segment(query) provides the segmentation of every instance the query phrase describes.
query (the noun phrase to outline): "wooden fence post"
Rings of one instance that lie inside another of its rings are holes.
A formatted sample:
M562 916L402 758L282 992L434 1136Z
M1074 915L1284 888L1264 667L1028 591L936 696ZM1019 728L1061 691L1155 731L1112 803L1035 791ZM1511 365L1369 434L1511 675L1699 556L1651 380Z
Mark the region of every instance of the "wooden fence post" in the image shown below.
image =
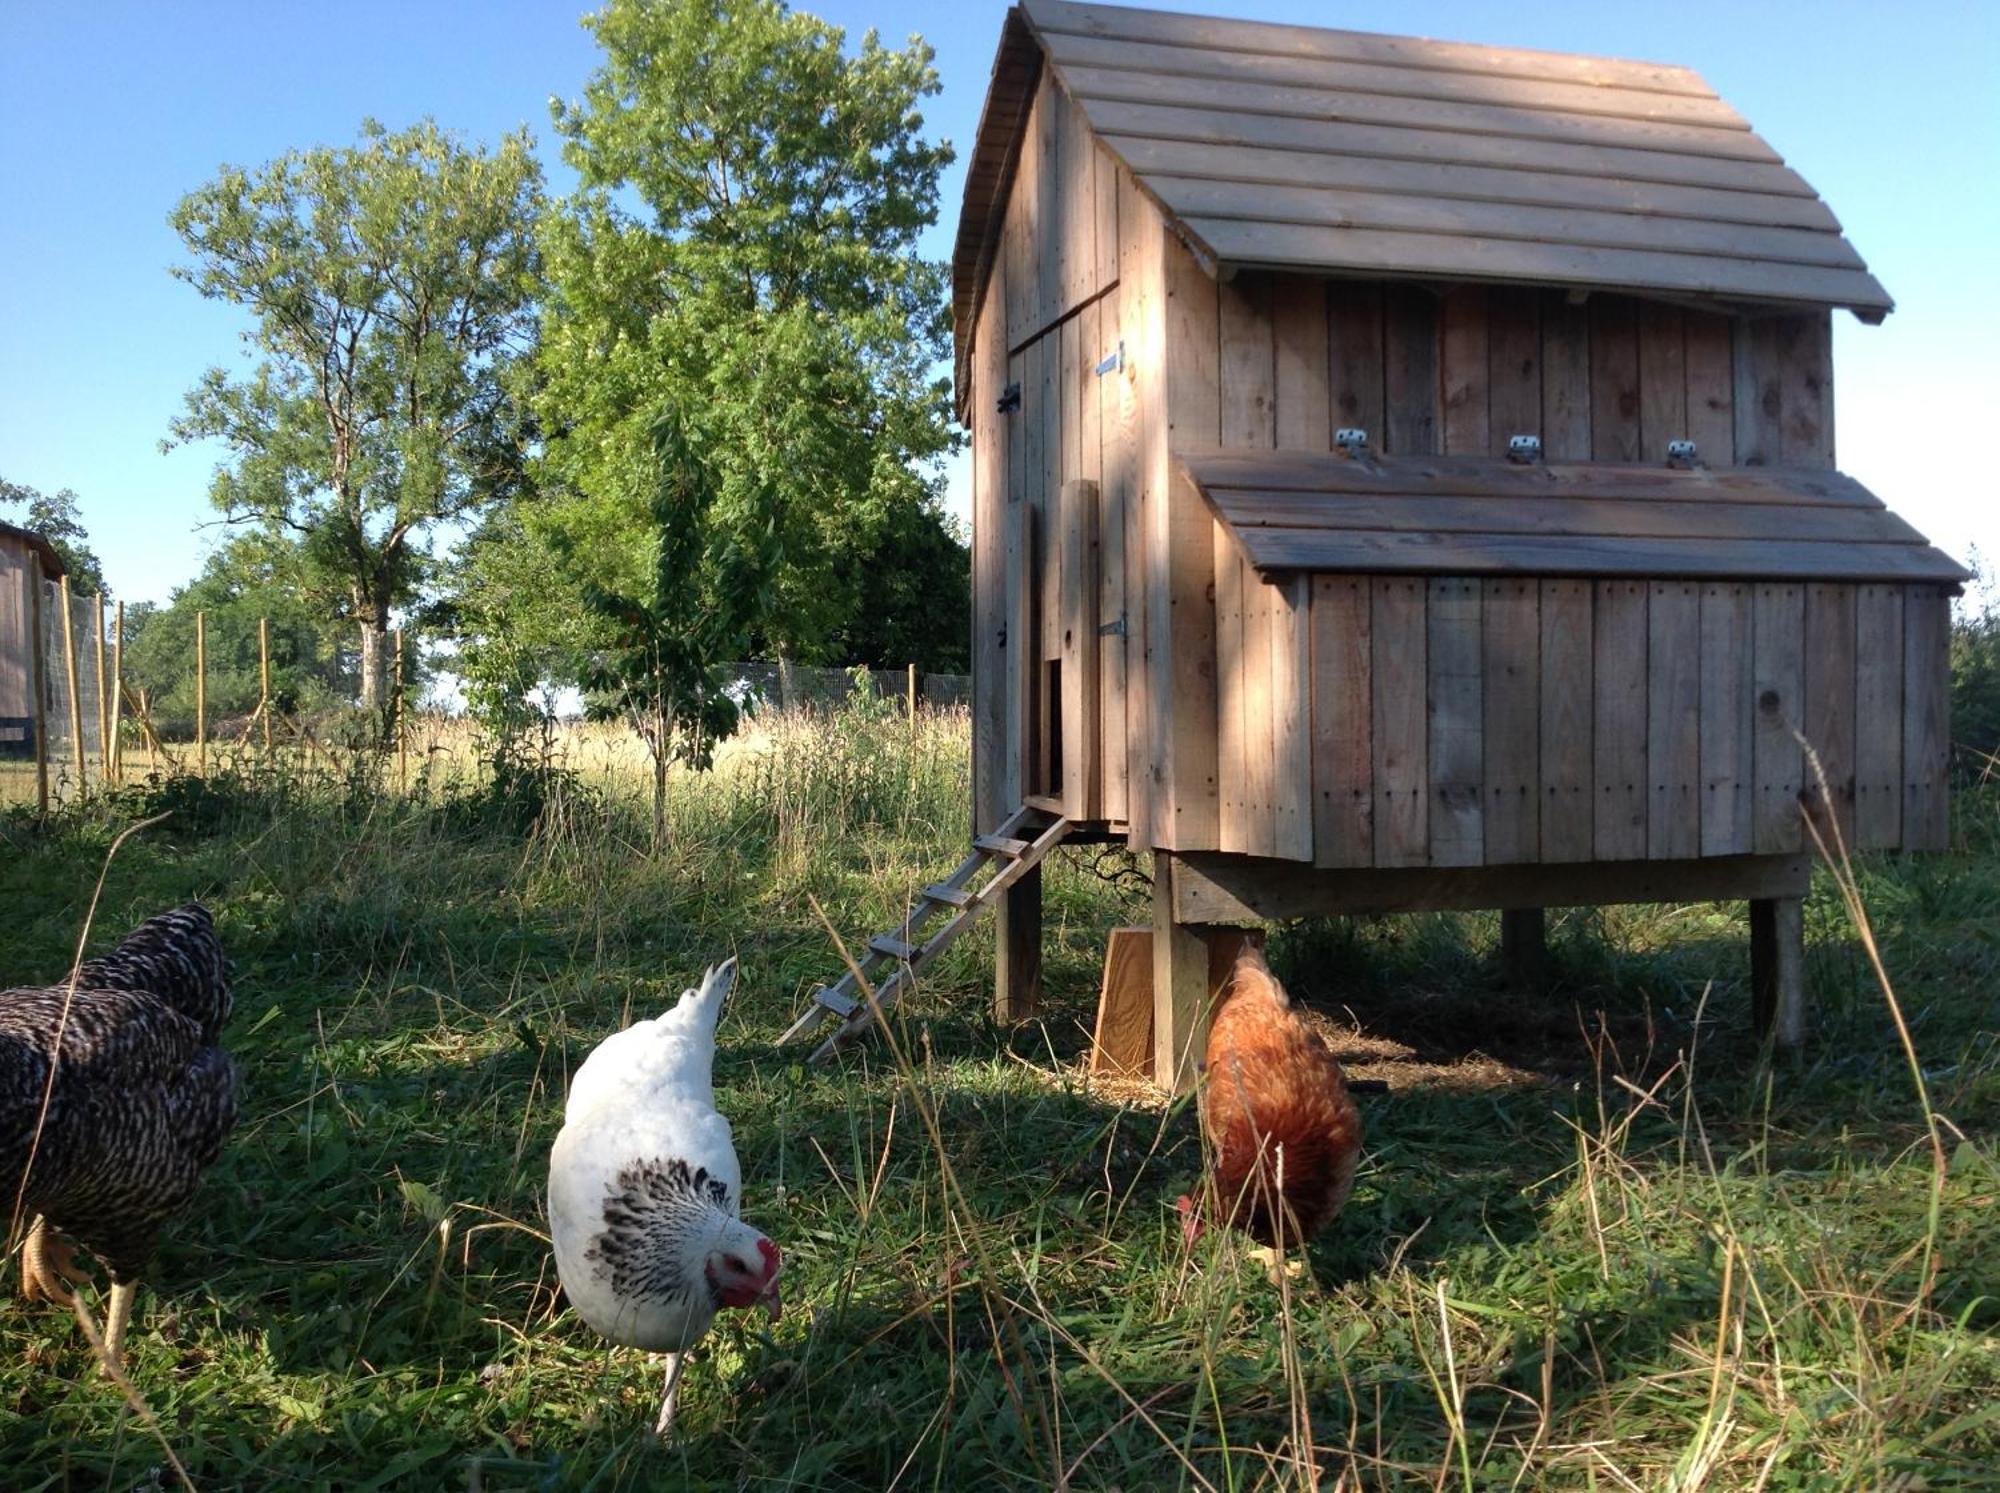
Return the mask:
M403 646L402 629L394 628L392 634L394 652L392 716L397 752L399 793L407 795L407 759L403 712Z
M268 763L273 751L273 737L270 712L270 665L268 639L268 618L260 616L259 624L260 674L260 698L259 713L262 719L263 749Z
M38 814L45 817L49 806L49 760L47 740L47 707L48 673L45 587L38 560L31 563L35 583L32 589L32 632L34 659L31 681L33 686L33 706Z
M121 599L116 603L113 647L112 688L108 714L109 730L106 748L113 781L122 782L122 735L120 727L123 698L123 661L124 605Z
M100 784L111 782L110 752L108 736L108 701L106 697L106 648L105 641L106 623L104 598L101 591L94 598L92 613L93 619L93 640L97 698L97 724L99 733Z
M88 798L88 782L80 694L80 676L75 647L72 600L67 574L60 582L67 681L69 692L69 712L78 777L78 795L80 800Z
M908 665L907 678L907 712L909 721L913 729L916 721L919 690L919 677L917 665L913 662Z
M196 610L196 736L198 772L206 774L206 664L205 611Z

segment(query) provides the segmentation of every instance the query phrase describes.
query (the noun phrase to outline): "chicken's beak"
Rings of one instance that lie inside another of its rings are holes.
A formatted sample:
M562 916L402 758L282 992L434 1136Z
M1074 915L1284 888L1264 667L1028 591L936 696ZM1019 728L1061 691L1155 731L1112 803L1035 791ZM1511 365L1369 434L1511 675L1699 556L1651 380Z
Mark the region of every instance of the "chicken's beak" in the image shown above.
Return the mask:
M764 1290L755 1300L766 1309L768 1323L774 1325L780 1320L782 1309L779 1284L777 1278L773 1277Z

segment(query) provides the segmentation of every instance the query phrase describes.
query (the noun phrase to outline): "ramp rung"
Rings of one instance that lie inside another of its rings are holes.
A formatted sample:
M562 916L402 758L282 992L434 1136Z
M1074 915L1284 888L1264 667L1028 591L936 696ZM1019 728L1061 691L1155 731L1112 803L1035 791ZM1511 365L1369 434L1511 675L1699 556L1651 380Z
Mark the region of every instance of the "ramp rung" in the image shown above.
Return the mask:
M943 884L933 884L923 888L921 896L934 902L962 908L968 905L973 899L973 894L962 887L955 887Z
M870 937L869 947L887 957L901 961L906 961L914 957L918 951L917 946L894 938L886 934Z
M819 987L814 991L813 999L816 1003L843 1020L848 1019L862 1002L841 994L829 987Z
M996 835L981 835L974 838L973 844L982 850L1013 859L1019 858L1029 847L1029 841Z

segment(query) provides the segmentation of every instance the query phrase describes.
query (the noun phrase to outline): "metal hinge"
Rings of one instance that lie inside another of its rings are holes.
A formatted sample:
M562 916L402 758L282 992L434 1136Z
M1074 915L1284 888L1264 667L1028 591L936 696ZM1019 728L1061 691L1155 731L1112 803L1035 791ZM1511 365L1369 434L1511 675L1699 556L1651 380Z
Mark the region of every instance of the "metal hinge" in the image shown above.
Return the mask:
M1020 408L1022 399L1021 386L1017 381L1004 386L997 404L997 412L1001 414L1012 413Z
M1509 437L1507 454L1510 460L1519 463L1528 464L1540 461L1542 454L1542 444L1539 436L1531 434L1514 434Z
M1698 450L1696 442L1690 439L1678 439L1669 441L1667 448L1667 463L1670 468L1692 468L1699 464Z
M1100 377L1116 372L1122 371L1125 366L1125 354L1122 338L1117 344L1114 350L1096 363L1094 369L1095 374Z
M1335 435L1335 448L1339 451L1353 457L1365 455L1368 449L1368 435L1365 429L1357 428L1339 428Z
M1126 617L1122 613L1118 618L1100 625L1097 630L1098 636L1112 636L1123 637L1127 635Z

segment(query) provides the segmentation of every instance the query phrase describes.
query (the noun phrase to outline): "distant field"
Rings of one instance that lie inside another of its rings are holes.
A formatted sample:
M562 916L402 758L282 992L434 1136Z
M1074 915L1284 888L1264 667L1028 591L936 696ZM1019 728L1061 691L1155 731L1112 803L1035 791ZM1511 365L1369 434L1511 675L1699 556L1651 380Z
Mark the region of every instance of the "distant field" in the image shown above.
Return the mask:
M1494 918L1438 915L1280 928L1272 957L1356 1071L1393 1085L1363 1100L1368 1146L1351 1206L1281 1289L1225 1234L1185 1250L1171 1203L1200 1169L1190 1110L1091 1086L1079 1069L1106 929L1145 918L1144 886L1065 852L1048 879L1046 1018L1010 1033L990 1025L991 933L962 941L907 1006L908 1076L873 1042L825 1073L771 1042L836 961L806 899L814 895L849 938L888 926L906 893L956 860L967 828L967 716L857 708L814 721L777 720L731 748L715 775L673 778L669 844L650 846L643 753L628 734L580 727L557 743L576 780L495 793L461 727L421 722L401 795L395 763L296 750L278 766L132 791L42 829L0 813L0 892L11 915L0 982L59 977L113 833L145 812L170 811L112 863L93 941L187 896L212 903L236 963L245 1120L141 1295L129 1360L159 1437L98 1376L72 1320L6 1296L0 1313L0 1483L19 1489L174 1487L159 1436L206 1488L1303 1489L1928 1489L1989 1487L2000 1460L2000 1032L2000 787L1960 795L1953 855L1865 863L1860 881L1923 1061L1947 1163L1940 1179L1910 1071L1853 930L1823 877L1806 909L1815 1038L1804 1061L1763 1067L1749 1032L1743 908L1663 907L1555 915L1552 995L1503 998L1493 968ZM717 1084L745 1165L746 1214L786 1247L789 1312L773 1331L728 1318L687 1374L676 1441L652 1442L659 1367L601 1343L562 1302L542 1235L544 1170L568 1075L596 1041L735 951L743 970L724 1022Z

